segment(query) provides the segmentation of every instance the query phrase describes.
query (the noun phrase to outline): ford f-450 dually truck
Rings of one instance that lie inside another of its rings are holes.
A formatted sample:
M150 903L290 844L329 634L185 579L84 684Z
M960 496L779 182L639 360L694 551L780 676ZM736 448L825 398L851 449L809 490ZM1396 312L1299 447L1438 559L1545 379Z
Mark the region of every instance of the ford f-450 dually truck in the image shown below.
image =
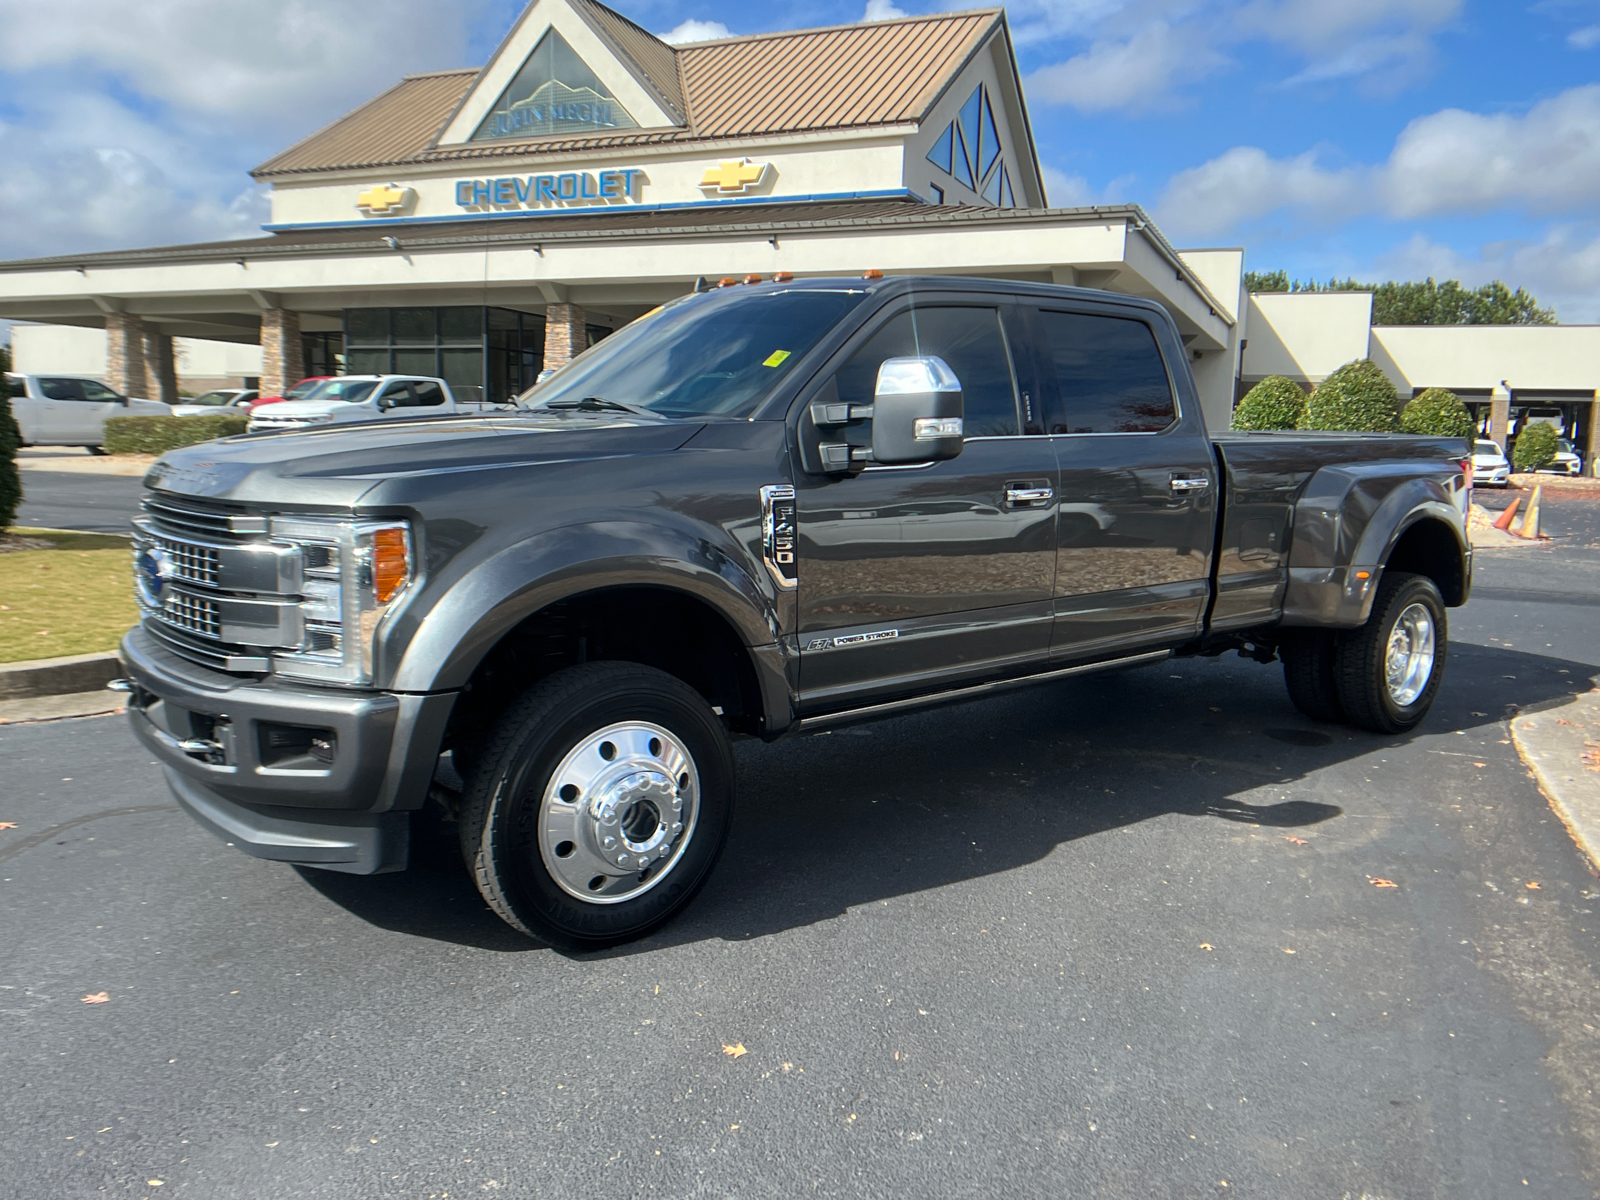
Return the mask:
M774 738L1074 675L1234 650L1284 665L1291 700L1309 716L1393 734L1417 725L1434 701L1446 655L1447 609L1468 599L1470 452L1461 439L1367 434L1208 434L1178 329L1160 306L1125 296L1025 283L953 278L857 278L767 282L701 291L663 306L589 349L501 413L397 420L234 438L171 452L149 472L134 554L142 621L123 641L132 722L187 811L233 845L258 857L359 874L406 867L413 815L458 772L461 847L488 903L516 929L565 948L593 947L637 937L677 913L705 881L727 838L734 801L733 738Z

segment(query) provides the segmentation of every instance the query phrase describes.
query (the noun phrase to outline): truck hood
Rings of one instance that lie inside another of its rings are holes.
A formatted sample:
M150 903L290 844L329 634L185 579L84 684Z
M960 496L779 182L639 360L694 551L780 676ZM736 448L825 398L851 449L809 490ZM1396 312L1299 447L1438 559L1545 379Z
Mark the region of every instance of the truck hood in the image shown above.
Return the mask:
M659 421L624 414L524 413L486 418L478 415L386 420L356 427L323 424L295 432L240 435L167 452L144 477L146 487L176 494L218 499L279 510L353 509L371 488L385 481L398 482L403 496L405 479L447 472L495 471L578 460L671 452L684 444L704 426L697 422Z
M328 401L316 401L302 400L274 402L263 415L278 419L297 419L306 420L328 416L347 419L371 418L379 412L371 403L334 400Z

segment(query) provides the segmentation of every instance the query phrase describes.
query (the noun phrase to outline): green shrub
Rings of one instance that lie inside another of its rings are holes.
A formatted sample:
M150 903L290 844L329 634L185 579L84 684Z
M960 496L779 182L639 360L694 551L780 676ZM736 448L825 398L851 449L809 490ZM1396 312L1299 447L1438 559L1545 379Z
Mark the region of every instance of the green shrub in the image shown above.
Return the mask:
M1517 436L1513 452L1513 462L1517 473L1528 473L1536 471L1552 462L1558 449L1558 435L1555 427L1543 421L1525 425Z
M1302 387L1280 374L1264 378L1251 389L1235 408L1232 419L1232 428L1239 430L1292 430L1300 427L1305 418L1307 399Z
M0 375L0 531L14 523L17 508L24 494L19 471L16 464L16 455L21 442L20 430L12 414L9 390L5 385L5 379Z
M1400 408L1397 390L1382 370L1369 360L1358 360L1343 365L1318 385L1308 401L1305 427L1313 430L1391 432L1399 428Z
M1406 406L1401 416L1401 427L1406 433L1467 438L1472 439L1474 435L1474 422L1465 405L1454 393L1442 388L1429 388L1413 399Z
M246 432L249 418L241 415L219 414L184 417L164 416L135 416L110 418L105 423L105 450L111 454L159 454L180 447Z

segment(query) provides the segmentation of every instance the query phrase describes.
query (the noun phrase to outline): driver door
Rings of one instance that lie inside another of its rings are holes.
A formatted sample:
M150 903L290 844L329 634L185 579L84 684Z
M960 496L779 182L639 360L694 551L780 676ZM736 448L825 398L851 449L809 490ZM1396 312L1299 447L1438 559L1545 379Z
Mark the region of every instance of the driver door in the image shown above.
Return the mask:
M1055 456L1048 437L1024 432L1033 406L1030 355L1012 355L1011 345L1019 330L1005 301L942 298L894 306L848 345L819 389L850 405L871 405L879 366L887 358L932 354L944 359L963 385L966 438L961 455L947 461L911 466L869 466L852 476L797 473L798 619L802 708L836 708L872 697L992 676L1048 655L1055 565ZM870 421L851 424L844 433L854 445L871 445ZM817 436L803 420L800 437Z

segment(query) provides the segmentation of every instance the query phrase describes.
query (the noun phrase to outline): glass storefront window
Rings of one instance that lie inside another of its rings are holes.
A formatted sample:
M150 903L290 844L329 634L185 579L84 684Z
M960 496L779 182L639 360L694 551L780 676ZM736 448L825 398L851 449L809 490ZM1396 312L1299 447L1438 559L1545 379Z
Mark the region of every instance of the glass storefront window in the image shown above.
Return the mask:
M346 311L346 338L349 343L370 343L387 344L389 340L389 309L352 309Z
M402 308L393 310L393 340L395 344L420 345L435 345L437 338L437 312L431 308Z
M396 349L393 353L393 374L416 375L433 377L438 375L438 352L432 347L425 349Z
M481 337L485 310L477 307L452 307L439 309L439 335L441 341L452 342L464 341L475 342ZM490 309L491 315L504 310Z
M387 349L379 350L351 349L346 352L347 373L354 375L375 374L388 374L390 353Z
M343 341L343 368L350 374L400 374L442 377L461 402L505 403L533 384L542 368L546 321L542 315L499 308L454 306L435 308L355 309L345 312L345 335L325 335ZM609 331L593 325L589 327L590 342Z

